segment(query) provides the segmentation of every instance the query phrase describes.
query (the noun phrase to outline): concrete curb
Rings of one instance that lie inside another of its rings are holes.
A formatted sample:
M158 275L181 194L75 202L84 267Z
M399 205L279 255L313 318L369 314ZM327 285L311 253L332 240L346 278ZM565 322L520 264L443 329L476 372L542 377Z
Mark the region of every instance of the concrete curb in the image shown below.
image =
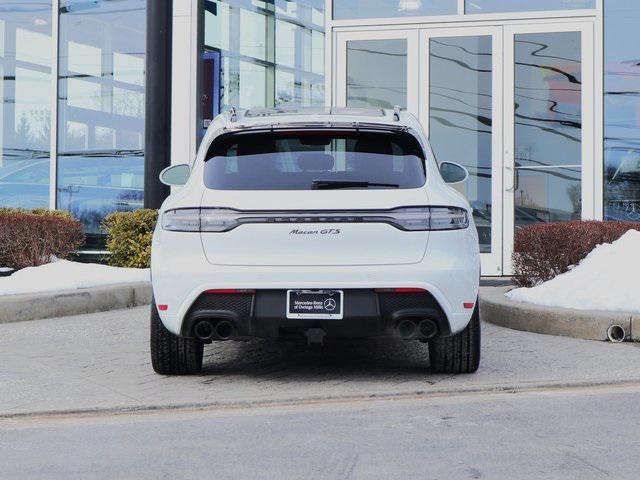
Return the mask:
M608 341L607 331L611 325L620 325L625 331L625 340L640 341L640 316L629 313L586 310L577 310L555 307L550 307L512 301L503 295L513 287L483 287L481 291L480 306L481 318L493 324L517 330L545 334L571 337L582 339Z
M9 295L0 297L0 324L91 313L120 309L150 304L152 295L151 283L146 282L132 283L84 289L21 295Z
M419 390L411 392L368 393L345 395L328 395L288 398L279 398L239 401L235 400L202 402L155 404L116 407L49 410L37 410L29 412L0 413L0 420L9 420L32 419L41 417L58 418L86 416L151 414L158 413L184 411L265 408L327 404L348 403L358 401L395 401L425 399L440 397L456 397L478 395L507 395L533 393L554 390L566 390L571 391L605 389L639 389L640 383L636 380L623 380L621 381L583 381L567 382L557 381L523 384L519 383L436 388L429 390Z

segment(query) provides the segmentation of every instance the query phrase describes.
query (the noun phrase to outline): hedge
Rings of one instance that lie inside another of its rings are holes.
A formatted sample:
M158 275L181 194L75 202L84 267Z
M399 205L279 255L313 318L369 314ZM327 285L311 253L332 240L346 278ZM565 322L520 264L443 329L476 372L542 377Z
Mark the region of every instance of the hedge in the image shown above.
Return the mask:
M108 215L103 222L103 226L107 233L107 248L111 254L107 262L113 266L135 268L148 268L150 265L152 236L158 216L156 210L146 209L142 209L130 212L118 212Z
M0 266L17 269L49 263L54 256L63 259L69 258L85 241L84 229L82 223L72 217L71 213L43 209L27 210L21 209L1 208L0 213Z
M36 215L42 215L74 219L73 215L69 211L61 210L51 210L43 208L29 209L18 208L4 207L0 207L0 214L11 213L24 213Z
M598 245L604 243L610 243L618 239L630 229L640 230L640 223L609 221L604 222L594 221L569 221L571 222L540 224L528 226L516 231L515 236L513 259L514 276L513 280L516 285L522 287L530 287L551 279L560 274L569 270L583 259Z

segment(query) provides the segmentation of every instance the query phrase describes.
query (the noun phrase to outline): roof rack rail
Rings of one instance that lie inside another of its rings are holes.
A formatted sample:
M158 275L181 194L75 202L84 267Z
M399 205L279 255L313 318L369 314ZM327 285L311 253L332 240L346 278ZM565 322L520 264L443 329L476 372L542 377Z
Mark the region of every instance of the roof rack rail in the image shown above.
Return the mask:
M400 114L401 108L399 105L395 105L393 111L394 111L393 115L394 121L399 122L400 120Z

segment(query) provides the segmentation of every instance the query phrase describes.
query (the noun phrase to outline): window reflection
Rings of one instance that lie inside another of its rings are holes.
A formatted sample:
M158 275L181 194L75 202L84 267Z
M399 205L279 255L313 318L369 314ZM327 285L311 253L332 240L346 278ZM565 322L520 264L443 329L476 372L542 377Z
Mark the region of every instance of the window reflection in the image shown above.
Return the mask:
M534 223L572 220L581 218L581 182L582 158L581 154L582 116L581 106L582 96L581 36L579 32L552 33L516 35L515 48L515 119L515 221L516 227Z
M605 147L604 155L605 167L605 218L611 220L640 221L640 86L637 81L640 76L637 45L640 41L638 26L640 19L640 5L626 0L606 0L605 5Z
M23 0L19 2L11 2L1 7L0 28L0 207L48 208L49 204L51 91L51 2L43 0Z
M62 0L60 10L59 108L58 113L58 164L57 207L70 211L85 224L86 231L91 235L101 233L100 224L104 216L114 211L129 211L143 206L143 176L144 100L145 0L97 1L88 3L83 0Z
M203 110L203 122L211 119L215 114L232 106L241 108L266 107L288 104L303 105L324 105L324 0L273 0L269 1L225 0L204 0L203 98L205 103Z
M585 9L592 9L596 8L596 0L499 0L466 0L465 7L465 13L469 14L478 13L491 13L510 12L533 11L560 10Z
M390 39L386 40L366 40L348 41L347 46L347 107L371 107L392 108L397 105L403 107L407 107L407 41L403 39Z
M438 38L430 40L430 108L429 135L437 160L460 163L469 170L470 178L458 187L474 208L474 219L478 230L481 252L491 253L492 177L492 41L490 36Z
M426 0L333 0L333 15L334 19L351 19L374 18L416 16L441 15L453 15L457 14L458 5L457 0L440 0L436 1Z

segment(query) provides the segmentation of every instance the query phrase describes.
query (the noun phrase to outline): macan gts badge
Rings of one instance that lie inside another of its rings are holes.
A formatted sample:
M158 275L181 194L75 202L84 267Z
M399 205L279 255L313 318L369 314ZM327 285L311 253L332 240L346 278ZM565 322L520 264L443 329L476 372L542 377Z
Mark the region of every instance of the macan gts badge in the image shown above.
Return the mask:
M424 343L425 362L433 372L467 373L476 372L480 359L480 325L478 303L480 259L477 233L468 201L449 184L465 182L468 172L457 163L437 162L417 119L403 111L332 108L319 110L233 110L217 117L210 126L193 163L168 167L161 173L161 182L176 187L163 204L153 238L152 257L151 357L154 370L162 374L187 374L201 371L205 343L257 337L320 344L338 339L393 337Z

